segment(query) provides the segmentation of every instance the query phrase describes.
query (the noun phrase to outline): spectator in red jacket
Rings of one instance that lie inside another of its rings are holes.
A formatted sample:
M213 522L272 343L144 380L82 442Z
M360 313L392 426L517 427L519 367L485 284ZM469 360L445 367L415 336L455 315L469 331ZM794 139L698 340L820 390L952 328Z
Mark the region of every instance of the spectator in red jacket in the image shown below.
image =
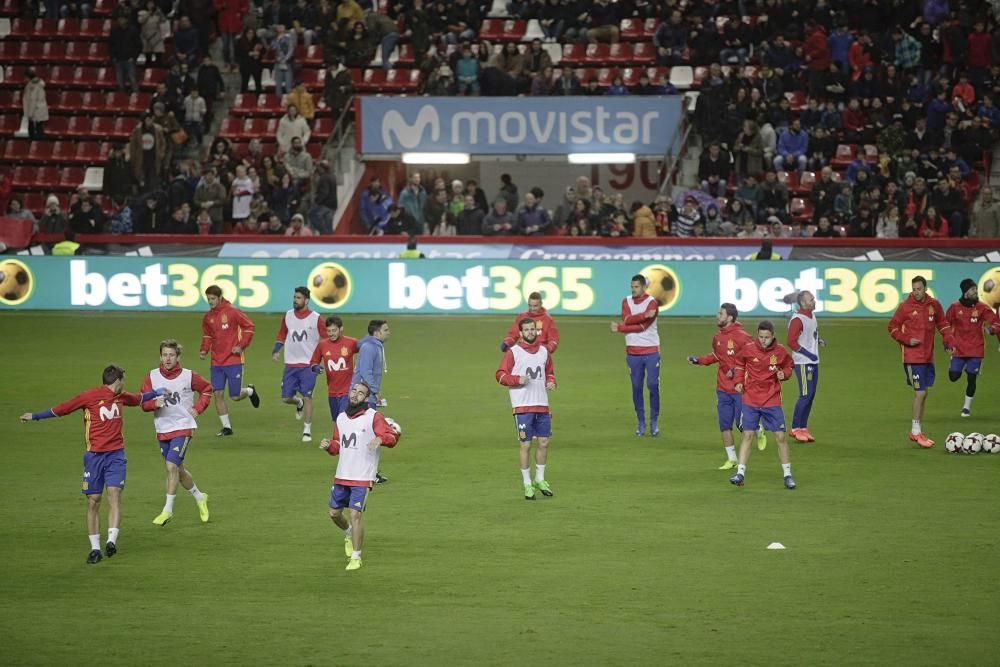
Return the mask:
M809 96L818 97L822 96L822 83L824 73L829 69L831 58L826 31L823 26L810 19L806 24L807 37L803 45L803 49L806 65L809 75Z
M214 0L214 7L217 13L218 26L222 40L222 50L224 61L230 72L237 71L235 64L235 42L237 37L243 29L244 19L250 10L248 0Z

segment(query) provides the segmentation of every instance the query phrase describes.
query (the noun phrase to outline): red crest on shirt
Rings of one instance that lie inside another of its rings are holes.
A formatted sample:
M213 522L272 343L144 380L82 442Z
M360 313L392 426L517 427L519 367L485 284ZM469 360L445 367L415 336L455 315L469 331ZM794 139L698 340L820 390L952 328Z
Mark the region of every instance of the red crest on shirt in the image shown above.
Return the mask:
M346 346L342 346L340 350L340 353L342 357L344 357L348 356L349 352L348 348Z

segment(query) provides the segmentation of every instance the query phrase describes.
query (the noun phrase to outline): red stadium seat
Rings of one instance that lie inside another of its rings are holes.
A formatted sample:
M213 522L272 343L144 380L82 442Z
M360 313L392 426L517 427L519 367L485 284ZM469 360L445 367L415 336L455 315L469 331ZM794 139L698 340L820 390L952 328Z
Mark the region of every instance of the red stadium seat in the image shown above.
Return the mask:
M622 66L631 64L633 57L633 46L628 43L617 43L609 46L605 61L613 65Z
M0 62L7 63L20 62L20 54L22 43L10 41L0 42Z
M46 134L51 137L55 138L67 136L67 129L69 121L67 116L51 116L45 127Z
M84 169L77 167L62 169L59 175L58 187L62 189L69 189L74 190L81 186L84 180Z
M596 74L599 86L603 87L607 87L611 85L615 77L619 75L619 71L618 68L599 68Z
M116 117L111 132L107 136L117 141L127 141L130 137L132 131L137 123L135 117ZM100 119L95 119L95 129L96 127L96 121Z
M90 18L92 19L83 19L79 21L76 36L87 39L99 39L105 37L110 34L111 28L111 24L110 20ZM64 35L68 37L73 35Z
M394 69L386 72L384 78L383 89L389 92L395 93L412 92L418 89L420 82L420 74L419 70L410 70Z
M71 66L56 66L51 69L49 77L46 81L48 86L52 88L62 88L71 87L75 80L74 75L75 69Z
M110 16L112 12L115 3L111 0L96 0L93 7L92 12L93 16L102 17Z
M316 142L311 142L306 146L306 150L314 160L319 160L324 146L322 143Z
M166 69L146 68L143 72L139 82L141 89L148 90L155 90L158 84L166 80Z
M630 41L638 41L642 39L642 24L640 19L632 18L626 18L621 20L619 28L620 32L620 39Z
M647 18L643 24L643 38L646 39L651 40L657 31L659 24L659 20L655 18Z
M312 45L308 47L302 47L302 56L300 60L298 49L296 51L296 63L307 67L311 66L318 67L323 65L323 54L321 45Z
M16 139L9 139L4 146L3 161L7 163L18 163L26 161L30 150L30 146L28 140Z
M53 163L64 164L71 164L77 162L75 155L79 144L72 141L57 141L53 143L50 158Z
M492 42L503 41L520 41L527 29L527 24L525 20L503 19L486 19L482 23L479 33L479 39Z
M50 109L61 113L76 113L81 111L83 94L79 91L71 90L67 90L58 94L58 98L54 99ZM49 94L55 97L55 92Z
M234 115L248 115L252 113L256 107L255 101L257 96L243 93L237 95L231 108L231 113Z
M789 189L796 193L807 194L812 190L817 180L815 172L809 171L805 171L798 177L794 188Z
M863 151L866 161L870 164L877 164L879 161L879 152L877 146L869 144L863 145Z
M57 63L66 61L66 47L63 42L55 41L44 43L41 50L40 56L36 61L51 63Z
M91 44L84 42L75 41L66 43L65 57L67 61L83 64L96 64L90 59L91 48Z
M14 169L13 176L11 180L13 189L26 189L35 187L37 175L37 167L19 166Z
M791 202L790 213L793 221L803 223L811 220L813 213L813 205L809 199L801 198L793 198Z
M86 141L77 143L77 145L73 162L84 164L95 165L104 162L109 151L110 142L100 143L96 141Z
M580 65L585 62L585 48L578 44L570 43L563 46L563 50L560 64L564 66L571 66Z
M83 139L91 136L91 131L92 117L88 115L77 115L69 118L67 128L61 135L74 139Z
M60 38L59 29L59 20L54 18L47 18L45 19L37 19L34 23L31 39L39 41L43 41L54 40Z
M656 53L655 48L651 42L636 43L632 48L631 62L642 65L651 65L655 63L656 59Z
M312 130L311 138L324 142L332 135L334 119L329 117L324 118L316 118L314 122L314 126Z
M786 92L785 97L790 101L790 107L792 111L798 112L805 108L807 100L804 92L800 91L796 91L794 92Z
M11 31L8 37L11 40L19 40L32 38L35 34L34 27L34 20L26 18L14 18L11 23Z
M830 163L835 168L845 168L857 158L857 146L852 144L838 144L835 154Z
M0 115L0 136L10 137L14 135L18 132L22 123L21 114L15 113Z
M79 110L88 113L95 113L102 110L116 109L116 107L107 103L104 93L96 91L87 91L82 94Z
M584 61L589 65L601 65L609 62L609 54L610 48L608 44L595 43L595 44L587 44L584 55Z
M129 129L135 124L135 120L126 118L117 118L110 116L96 116L90 119L88 136L98 139L110 138L114 138L113 132L118 120L129 122Z
M44 189L51 189L57 187L60 181L60 169L51 166L39 168L36 175L35 180L36 187Z
M22 98L22 94L21 90L14 90L7 94L0 95L0 112L21 112L23 108Z
M386 74L384 70L380 68L373 68L364 70L362 78L355 86L359 92L375 92L384 89Z
M307 69L303 68L298 74L299 78L305 83L307 90L314 92L323 90L325 85L324 76L325 69Z
M231 117L226 117L221 124L217 136L231 141L242 138L242 121L239 119Z
M413 48L411 44L402 44L398 50L398 55L396 63L399 66L406 66L411 67L416 64L416 60Z
M50 162L52 155L54 142L41 140L37 140L32 142L28 152L27 160L33 163L40 163L45 164Z

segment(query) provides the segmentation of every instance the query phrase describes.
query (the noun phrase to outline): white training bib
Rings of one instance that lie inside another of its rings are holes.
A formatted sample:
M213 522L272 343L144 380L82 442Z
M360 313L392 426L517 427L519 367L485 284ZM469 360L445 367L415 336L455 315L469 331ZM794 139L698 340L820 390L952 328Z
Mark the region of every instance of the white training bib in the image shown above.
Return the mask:
M381 446L372 451L367 445L376 437L373 426L375 410L369 407L365 412L351 419L345 412L339 415L336 422L337 430L340 440L340 451L336 474L336 479L373 482L378 471Z
M159 368L155 368L150 373L151 384L153 389L164 389L164 406L154 411L154 428L157 433L166 433L197 428L197 423L190 411L194 404L194 393L191 387L192 379L192 371L184 368L176 378L170 379L163 376Z
M524 385L509 388L511 404L513 408L543 406L549 406L545 385L546 381L545 370L549 354L547 349L541 345L534 353L530 352L518 344L510 348L515 360L511 373L515 375L528 377L528 382Z
M285 324L288 331L284 347L284 363L290 365L295 364L308 365L319 342L319 330L318 323L320 316L317 312L310 312L308 316L301 319L295 316L294 309L287 311L285 318Z

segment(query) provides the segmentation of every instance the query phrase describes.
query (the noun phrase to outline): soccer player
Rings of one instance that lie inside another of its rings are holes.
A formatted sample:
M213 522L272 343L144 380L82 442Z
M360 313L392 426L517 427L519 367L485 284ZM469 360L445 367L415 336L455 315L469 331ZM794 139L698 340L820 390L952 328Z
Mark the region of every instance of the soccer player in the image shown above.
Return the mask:
M977 380L985 353L985 340L982 327L986 325L1000 339L1000 319L990 307L979 300L978 289L975 281L967 278L961 281L960 286L962 296L948 308L945 318L953 329L954 345L949 370L949 380L956 383L964 371L967 377L967 384L961 417L971 416L971 405L976 392Z
M319 314L310 310L308 306L310 291L307 287L299 286L294 289L293 300L293 308L287 311L281 324L272 352L272 361L278 362L283 347L285 364L281 387L281 398L284 403L296 405L296 420L304 420L302 442L311 442L312 402L312 394L316 381L316 376L311 369L313 355L320 340L325 337L326 328Z
M622 300L622 322L611 322L611 331L625 334L627 364L630 371L633 401L638 423L635 434L642 437L646 432L643 389L644 378L649 391L650 415L650 434L654 437L659 435L658 415L660 410L659 389L659 368L660 362L659 339L657 328L658 304L654 298L646 294L647 282L644 276L637 274L631 278L631 296Z
M64 416L78 410L83 410L84 437L85 446L82 493L87 496L87 526L91 549L87 559L87 564L96 564L102 560L100 545L100 505L105 487L109 496L108 533L105 554L109 558L117 554L117 543L120 531L121 495L125 483L127 462L122 427L122 406L139 406L144 400L154 400L160 406L165 400L154 392L143 394L124 392L124 369L110 364L103 371L102 386L90 389L44 412L21 414L20 421L26 422Z
M259 408L260 400L254 385L250 384L245 388L241 387L244 365L244 351L249 347L255 331L253 322L242 312L222 296L221 288L213 284L204 291L211 310L204 316L202 325L203 337L198 358L203 359L211 352L210 376L215 398L215 404L223 427L216 436L233 436L233 431L224 393L228 384L229 397L236 402L249 398L253 408Z
M742 396L736 389L735 370L736 353L753 340L738 321L738 310L733 303L722 303L717 316L717 326L719 330L712 339L712 353L701 356L688 356L687 361L692 364L709 366L718 363L717 382L717 410L722 441L727 455L727 461L718 469L729 470L737 466L737 457L734 442L733 427L740 428L740 421L742 410Z
M354 357L358 351L358 341L343 334L343 322L340 317L330 316L325 319L326 338L319 342L310 361L312 372L317 375L326 372L329 404L332 419L335 423L339 415L346 410L349 398L349 391L354 370Z
M765 320L758 325L756 340L745 345L736 355L734 373L737 392L743 393L742 410L743 433L737 467L737 473L729 479L732 484L742 487L744 484L751 443L760 423L775 435L785 488L791 490L797 488L791 474L788 443L785 434L785 422L782 409L780 383L790 378L793 364L792 357L782 345L776 342L773 324Z
M371 389L363 383L355 383L350 389L347 409L337 417L331 440L323 439L319 447L333 456L340 455L331 492L330 505L330 516L333 522L345 532L345 552L350 558L345 570L356 570L362 568L362 552L364 535L363 516L367 498L376 476L382 447L394 447L398 442L400 434L398 427L394 428L391 422L369 405ZM350 524L343 516L344 507L350 507Z
M165 462L166 480L166 501L161 513L153 519L153 524L161 526L171 521L178 483L191 493L196 502L201 522L209 521L208 494L201 493L184 463L187 449L197 425L196 418L207 409L212 399L212 385L196 373L181 366L180 359L183 348L175 339L162 340L159 347L160 365L146 375L141 390L143 394L162 389L164 398L160 405L151 400L143 402L142 407L144 411L154 411L154 427L162 456Z
M923 448L932 448L935 443L922 432L921 422L928 390L933 386L935 378L934 353L935 327L940 332L946 348L953 347L953 331L939 302L927 293L927 280L922 276L915 276L911 283L912 292L898 307L887 328L891 337L899 343L902 349L903 365L908 385L913 388L912 421L909 439Z
M817 320L814 312L816 304L815 296L810 291L801 291L796 294L798 310L790 319L788 329L787 346L792 352L795 373L799 388L799 395L793 413L791 435L797 442L816 442L808 428L808 420L818 385L819 367L819 347L824 344L819 336Z
M550 354L554 353L559 343L559 332L553 318L543 306L540 292L532 292L528 297L528 310L518 315L515 319L500 346L501 352L505 352L520 339L519 323L526 318L530 318L535 321L538 334L538 343L547 348Z
M376 319L370 321L367 330L369 335L359 341L354 373L351 382L355 384L362 382L366 384L370 390L368 399L370 407L374 408L387 405L387 401L381 396L381 386L383 374L387 371L387 367L384 348L385 342L391 334L388 321ZM376 484L381 484L387 482L388 478L384 476L378 471L376 475Z
M518 342L506 351L496 374L498 384L508 387L520 448L519 458L525 500L535 500L535 489L539 490L544 496L550 497L554 495L545 477L548 445L551 437L551 417L547 392L557 388L552 357L547 348L539 343L535 321L528 316L519 323L520 338ZM530 474L530 447L533 439L537 439L535 477L533 483Z

